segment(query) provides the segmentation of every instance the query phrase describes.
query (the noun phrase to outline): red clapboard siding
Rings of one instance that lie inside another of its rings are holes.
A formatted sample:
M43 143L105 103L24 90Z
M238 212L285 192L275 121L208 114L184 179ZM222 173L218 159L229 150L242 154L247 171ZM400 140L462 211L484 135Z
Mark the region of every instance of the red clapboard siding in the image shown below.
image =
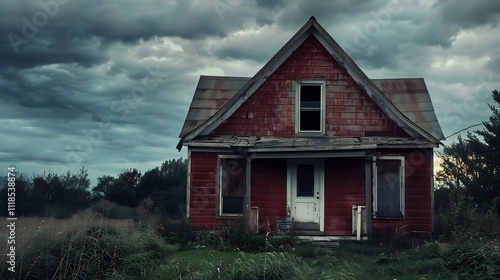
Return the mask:
M405 221L399 220L372 219L372 231L374 235L385 236L403 235L414 238L419 238L428 239L431 237L432 225L431 200L431 162L433 159L432 149L400 150L383 151L381 155L401 155L405 157Z
M377 235L391 236L398 235L405 235L417 238L429 239L432 228L431 197L431 172L430 165L433 155L431 149L409 150L400 150L380 151L380 155L403 155L405 159L405 220L372 219L372 234ZM352 205L365 205L365 181L364 158L334 158L325 160L325 235L352 235ZM286 217L287 159L257 159L252 161L252 182L251 205L259 207L259 222L261 226L267 219L273 228L276 224L276 218ZM219 227L223 220L216 219L217 153L209 153L191 152L191 164L190 223L195 227L205 229Z
M325 160L325 235L352 235L352 205L365 205L365 181L364 177L365 171L364 162L364 158L335 158Z
M214 135L223 135L289 137L295 137L295 90L293 86L293 80L326 80L326 130L328 135L333 136L358 137L388 134L392 136L408 136L405 132L389 119L328 52L314 36L310 36L261 86L232 116L211 133Z
M190 195L190 210L190 224L196 228L205 229L218 228L219 223L216 219L216 187L217 183L216 179L217 169L217 154L213 153L191 152Z
M270 223L271 228L276 227L276 218L282 218L286 216L286 201L287 197L286 193L287 189L287 161L284 159L257 159L252 161L252 174L251 178L252 182L252 186L251 205L259 207L259 224L263 225L267 219Z

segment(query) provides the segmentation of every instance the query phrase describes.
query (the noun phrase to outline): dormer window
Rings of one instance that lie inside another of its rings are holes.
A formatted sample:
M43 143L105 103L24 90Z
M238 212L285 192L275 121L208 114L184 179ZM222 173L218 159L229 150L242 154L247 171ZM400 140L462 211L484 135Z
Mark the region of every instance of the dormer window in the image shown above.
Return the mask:
M296 106L296 134L309 134L313 135L318 134L324 134L325 110L325 81L299 81L297 85Z

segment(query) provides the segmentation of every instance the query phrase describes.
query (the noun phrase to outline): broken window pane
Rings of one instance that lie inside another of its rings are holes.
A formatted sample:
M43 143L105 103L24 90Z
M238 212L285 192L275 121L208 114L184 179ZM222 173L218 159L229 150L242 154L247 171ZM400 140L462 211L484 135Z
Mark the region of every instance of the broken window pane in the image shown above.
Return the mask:
M379 160L377 163L377 209L376 216L383 218L402 218L401 207L401 195L402 191L401 172L401 160Z

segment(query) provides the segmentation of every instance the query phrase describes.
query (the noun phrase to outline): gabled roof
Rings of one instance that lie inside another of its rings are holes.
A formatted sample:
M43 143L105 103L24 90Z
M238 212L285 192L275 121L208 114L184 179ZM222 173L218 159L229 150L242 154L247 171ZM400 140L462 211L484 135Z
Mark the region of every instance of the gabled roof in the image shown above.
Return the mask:
M439 124L427 89L423 78L406 78L404 79L372 79L372 81L382 92L406 117L438 139L445 139ZM252 78L250 77L201 76L186 118L183 128L179 137L183 138L210 118L230 99L236 94L240 88Z
M424 138L433 143L437 143L444 138L438 124L429 131L419 126L416 122L399 110L381 90L382 84L378 85L367 77L347 54L312 16L309 21L258 71L255 76L251 78L244 83L246 78L232 78L234 85L238 83L243 84L239 90L226 87L214 90L219 93L234 94L216 112L208 103L202 106L201 111L194 111L189 114L180 136L179 149L183 141L189 141L200 135L207 135L233 114L266 80L309 36L314 35L318 40L339 64L343 66L347 72L371 98L387 116L410 135L416 138ZM208 78L217 79L222 87L223 82L219 78L201 76L191 107L196 99L205 99L196 97L196 93L201 92L205 89L199 87L201 83L208 83ZM421 124L429 122L425 119ZM390 96L398 96L394 93ZM209 118L203 120L204 116Z

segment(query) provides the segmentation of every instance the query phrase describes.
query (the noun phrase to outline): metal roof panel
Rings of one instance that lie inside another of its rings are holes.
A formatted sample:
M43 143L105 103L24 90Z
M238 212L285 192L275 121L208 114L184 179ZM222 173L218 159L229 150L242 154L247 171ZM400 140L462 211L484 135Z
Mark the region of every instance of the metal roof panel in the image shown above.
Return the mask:
M403 114L423 129L439 140L443 140L444 136L434 111L431 99L424 81L422 78L416 78L412 79L373 79L372 81Z
M184 137L202 124L216 113L228 100L232 98L235 94L250 78L246 77L233 77L211 76L200 76L199 81L186 117L185 122L180 134L180 138Z

